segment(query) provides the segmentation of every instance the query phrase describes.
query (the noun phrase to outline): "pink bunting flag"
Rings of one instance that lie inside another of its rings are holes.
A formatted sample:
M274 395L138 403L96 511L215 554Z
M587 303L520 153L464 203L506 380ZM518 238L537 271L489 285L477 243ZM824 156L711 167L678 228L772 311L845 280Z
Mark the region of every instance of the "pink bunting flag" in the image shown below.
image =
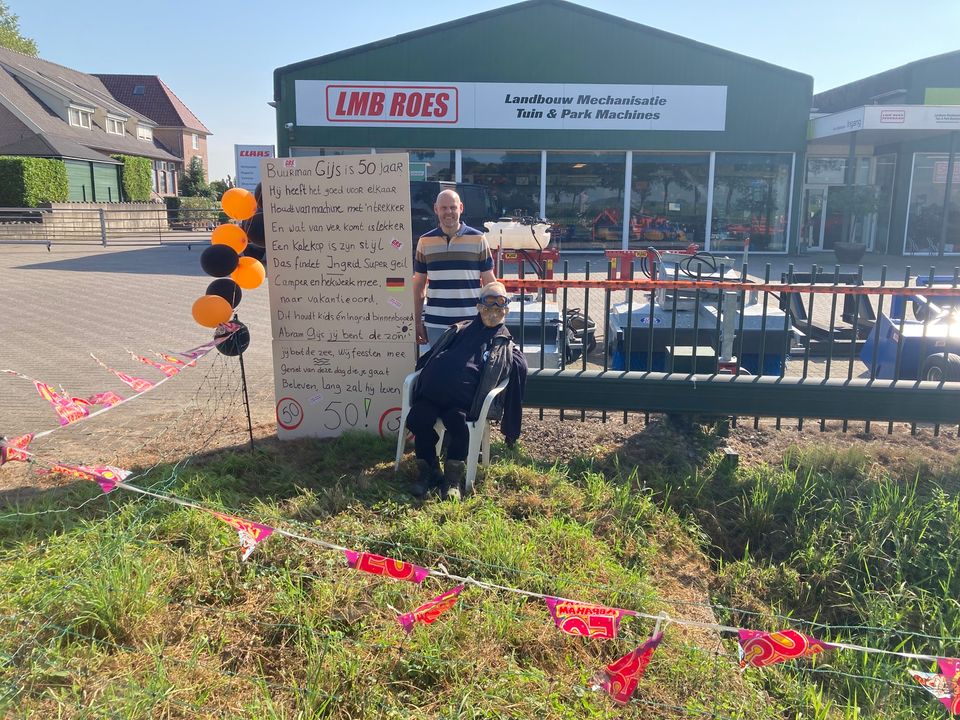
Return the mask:
M196 365L196 361L193 360L187 363L171 354L159 353L155 353L161 360L174 365L185 367L191 367Z
M349 567L368 573L389 577L393 579L402 580L418 583L422 582L429 574L428 570L410 563L396 560L370 553L344 550Z
M217 332L227 333L209 342L188 350L176 353L178 355L191 359L191 366L198 359L204 356L219 344L225 341L242 326L238 323L229 322L218 325Z
M62 396L50 386L37 380L32 380L34 385L40 395L50 403L57 415L61 426L65 426L77 421L89 415L89 411L84 407L85 401L77 402L73 399Z
M111 391L107 391L93 394L85 400L86 404L108 408L125 401L123 397Z
M420 606L411 612L400 615L397 619L406 633L411 633L414 625L419 622L429 625L435 622L441 614L452 608L456 604L459 594L465 589L465 585L461 584Z
M576 602L553 597L546 597L544 599L557 627L563 632L572 635L592 638L611 639L617 636L621 618L628 615L636 615L633 611Z
M150 381L145 379L134 377L109 367L97 358L91 354L92 358L105 369L114 374L122 381L133 389L137 393L143 392L150 389L155 385Z
M803 657L814 656L834 646L793 630L787 630L770 633L741 629L739 630L740 668L748 666L762 667Z
M128 351L135 360L149 366L153 367L161 372L167 377L172 377L180 372L180 367L173 364L165 364L136 354L130 351Z
M626 704L630 700L654 653L663 638L663 632L658 632L639 647L615 661L605 668L604 677L597 682L597 687L604 689L617 704Z
M8 462L20 461L26 462L30 454L25 451L35 436L31 433L10 439L0 439L0 466Z
M231 526L237 531L242 551L241 560L246 561L259 543L267 539L275 531L272 527L217 512L211 512L214 516Z
M935 673L923 672L909 669L908 673L925 689L940 701L952 715L960 714L960 660L953 658L937 658L941 673Z
M37 471L42 474L59 474L95 482L99 484L104 493L109 493L127 477L131 474L131 471L105 465L96 466L55 464L49 468Z

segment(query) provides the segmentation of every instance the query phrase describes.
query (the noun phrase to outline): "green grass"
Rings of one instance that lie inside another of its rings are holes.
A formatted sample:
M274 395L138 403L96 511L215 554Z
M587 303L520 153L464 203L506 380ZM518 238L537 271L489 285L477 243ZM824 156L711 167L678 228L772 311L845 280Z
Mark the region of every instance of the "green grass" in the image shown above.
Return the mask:
M431 577L421 587L350 571L341 554L281 536L271 537L241 564L234 531L208 514L118 490L104 497L94 485L76 484L65 491L39 497L0 518L0 711L5 717L124 718L673 718L680 717L787 718L943 717L939 704L912 686L904 668L918 664L841 651L820 660L740 673L731 637L671 627L627 709L589 689L595 673L649 636L651 621L627 617L619 640L605 642L569 637L556 630L541 600L468 586L453 611L406 637L394 618L454 585ZM689 587L708 587L710 595L723 622L770 630L788 625L822 636L890 649L957 654L955 645L928 637L958 635L958 502L940 488L955 479L952 469L937 471L920 459L893 466L863 451L792 449L769 464L732 468L714 451L719 441L707 432L678 433L653 425L645 432L651 455L629 444L616 456L595 455L549 466L503 446L475 495L462 503L413 503L404 490L414 470L409 460L394 478L389 443L359 433L331 441L264 442L256 452L230 452L194 459L188 470L160 466L134 482L327 542L384 554L493 584L677 617L712 617L693 595L671 596ZM830 628L795 623L789 616L830 624Z

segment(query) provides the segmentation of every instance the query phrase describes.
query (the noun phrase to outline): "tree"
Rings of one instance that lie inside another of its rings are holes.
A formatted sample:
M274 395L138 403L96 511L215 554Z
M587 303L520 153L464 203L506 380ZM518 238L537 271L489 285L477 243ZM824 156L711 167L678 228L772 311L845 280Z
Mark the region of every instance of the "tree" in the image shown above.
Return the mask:
M199 156L194 156L191 161L180 182L180 195L188 197L211 197L211 191L209 186L206 181L202 160Z
M0 0L0 46L14 50L35 57L38 53L37 45L34 40L25 37L20 33L18 16L12 13L4 0Z
M213 198L219 200L228 189L235 187L233 180L229 174L227 174L226 179L218 180L212 180L209 184L210 191Z

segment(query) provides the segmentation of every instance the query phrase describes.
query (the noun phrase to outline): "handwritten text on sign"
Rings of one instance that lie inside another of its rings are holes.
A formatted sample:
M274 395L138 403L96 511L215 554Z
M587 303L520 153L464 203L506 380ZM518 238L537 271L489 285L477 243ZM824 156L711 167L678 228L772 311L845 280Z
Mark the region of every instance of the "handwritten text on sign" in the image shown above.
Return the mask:
M261 170L273 343L278 436L336 436L347 430L357 429L389 435L398 431L402 380L413 368L414 326L411 281L412 265L408 161L406 153L353 156L264 159Z

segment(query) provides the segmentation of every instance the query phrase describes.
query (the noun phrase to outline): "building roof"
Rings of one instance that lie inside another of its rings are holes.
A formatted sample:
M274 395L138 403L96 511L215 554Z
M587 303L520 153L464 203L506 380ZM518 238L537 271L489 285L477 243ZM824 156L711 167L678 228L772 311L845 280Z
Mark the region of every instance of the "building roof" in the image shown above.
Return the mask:
M182 127L209 135L212 134L194 114L158 76L142 75L96 74L115 99L145 115L162 127Z
M112 162L106 155L117 153L174 161L180 160L157 142L137 140L135 124L152 128L156 125L152 120L115 100L97 78L57 64L0 47L0 103L19 120L20 127L5 129L4 137L16 136L1 149L5 154L12 154L78 158ZM72 126L48 104L54 100L93 110L97 109L126 120L126 132L122 135L108 134L95 115L90 129Z

